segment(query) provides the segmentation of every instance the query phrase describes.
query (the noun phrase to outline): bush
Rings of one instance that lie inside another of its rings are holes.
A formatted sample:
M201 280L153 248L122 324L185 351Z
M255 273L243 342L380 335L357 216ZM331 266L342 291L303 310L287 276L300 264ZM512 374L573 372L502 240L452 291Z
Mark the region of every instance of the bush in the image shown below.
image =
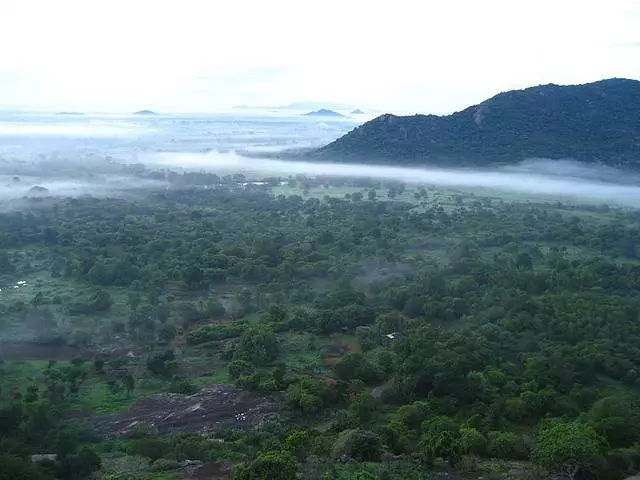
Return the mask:
M365 430L355 429L342 431L338 436L333 448L333 457L338 458L344 455L353 458L358 461L370 461L374 462L379 461L383 451L383 445L382 438L373 432Z
M199 391L198 387L191 382L187 379L174 379L171 383L169 391L173 393L178 393L186 395L191 395L196 393Z
M329 398L329 390L327 385L323 382L311 379L303 379L290 385L286 390L285 397L291 407L300 409L304 412L311 413L320 411L325 405Z
M460 445L463 454L483 455L486 453L487 445L487 438L475 428L460 428Z
M248 376L253 374L255 370L254 366L248 362L244 360L234 360L228 364L229 375L231 379L236 379L241 376Z
M271 451L260 453L255 460L246 467L237 468L236 478L239 480L257 480L262 479L267 480L290 480L296 478L297 470L297 464L295 459L292 454L286 451Z
M167 455L170 451L170 446L164 439L157 437L152 438L145 438L132 441L128 449L130 454L146 457L154 461Z
M241 336L246 328L246 325L239 323L231 323L227 324L221 324L207 325L194 330L187 334L187 343L191 345L196 345L204 343L232 338Z
M528 458L529 454L528 450L521 436L510 432L492 432L489 434L488 447L488 455L496 458L518 460Z
M173 350L168 350L162 353L155 354L148 359L146 363L147 364L147 368L152 374L167 376L173 374L177 368L177 364L175 360L175 355Z
M162 458L160 458L152 462L150 469L155 472L161 472L174 470L179 468L180 464L177 460Z
M341 380L348 381L358 379L369 385L373 385L379 383L384 379L384 375L380 368L372 363L364 356L360 353L347 353L336 363L335 368L336 373Z

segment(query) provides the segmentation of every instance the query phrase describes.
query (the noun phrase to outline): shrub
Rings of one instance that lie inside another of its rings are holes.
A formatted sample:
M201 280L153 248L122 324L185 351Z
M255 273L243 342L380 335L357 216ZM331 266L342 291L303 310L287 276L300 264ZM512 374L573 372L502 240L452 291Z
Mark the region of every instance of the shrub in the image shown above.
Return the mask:
M521 436L510 432L492 432L489 434L488 449L488 455L494 457L504 459L524 459L528 458L529 452Z
M373 432L365 430L355 429L342 431L338 436L333 448L333 457L338 458L344 455L351 457L359 461L379 461L383 451L383 445L382 438Z

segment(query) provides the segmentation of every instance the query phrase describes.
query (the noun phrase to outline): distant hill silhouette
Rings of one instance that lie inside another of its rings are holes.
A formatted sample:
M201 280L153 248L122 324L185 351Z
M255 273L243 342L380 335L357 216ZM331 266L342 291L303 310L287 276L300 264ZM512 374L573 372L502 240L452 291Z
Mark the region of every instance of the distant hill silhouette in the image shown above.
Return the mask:
M354 109L356 110L351 111L351 114L357 115L364 114L364 112L363 111L359 109Z
M640 81L625 79L609 79L587 84L566 86L550 84L501 93L479 104L448 116L422 115L407 116L383 115L365 123L332 143L310 154L319 159L338 161L360 161L397 164L484 165L494 163L515 163L525 158L540 157L553 159L572 158L581 161L640 167Z
M134 115L143 115L150 116L157 115L157 113L153 111L149 110L142 110L134 112Z
M29 195L36 196L46 196L49 194L49 190L46 188L38 185L34 185L28 190Z
M303 114L305 116L310 116L329 117L340 118L345 116L335 111L327 109L320 109L315 111L314 111Z

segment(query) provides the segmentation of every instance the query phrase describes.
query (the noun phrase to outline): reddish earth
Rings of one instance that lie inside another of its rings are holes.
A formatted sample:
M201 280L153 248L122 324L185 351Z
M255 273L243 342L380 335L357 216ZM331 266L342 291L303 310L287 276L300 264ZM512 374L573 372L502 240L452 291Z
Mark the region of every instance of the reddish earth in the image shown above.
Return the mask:
M257 424L270 415L283 410L277 396L255 394L238 388L225 385L213 385L203 389L194 395L187 395L171 393L153 395L135 403L128 411L94 417L91 422L98 432L115 437L125 437L137 428L142 427L152 428L159 434L179 432L213 433L222 428L243 428Z
M330 367L334 366L339 360L343 355L350 352L355 353L359 351L357 347L351 344L341 341L337 341L331 344L324 348L323 355L323 359L325 366Z

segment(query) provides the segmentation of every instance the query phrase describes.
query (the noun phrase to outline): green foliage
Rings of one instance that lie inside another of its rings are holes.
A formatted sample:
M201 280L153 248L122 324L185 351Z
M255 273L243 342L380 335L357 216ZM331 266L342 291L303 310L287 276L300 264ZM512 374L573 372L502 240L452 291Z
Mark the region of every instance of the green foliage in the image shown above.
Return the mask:
M234 355L234 359L243 360L257 366L264 366L273 362L278 357L278 342L274 331L268 326L264 324L257 324L250 327L244 331L236 348Z
M191 382L187 379L174 378L171 383L169 390L170 392L183 394L186 395L190 395L194 394L198 392L198 387Z
M509 432L494 432L489 432L488 439L488 443L487 452L489 456L504 459L526 459L529 455L528 449L521 436L515 433Z
M358 461L379 461L384 449L382 438L371 431L356 429L342 431L338 436L333 447L332 452L335 459L344 456L352 458Z
M640 400L628 395L618 395L605 397L594 403L589 413L588 418L589 422L598 433L605 438L612 447L622 447L632 445L636 443L640 440Z
M336 373L341 380L348 381L358 379L369 385L379 383L383 378L383 373L376 365L371 362L361 353L347 353L339 360L335 366Z
M157 353L150 356L147 360L146 365L149 372L157 375L168 376L173 375L177 369L177 365L174 350L170 349L161 353Z
M187 341L190 345L194 345L231 338L238 337L242 335L246 328L245 324L233 323L226 323L222 324L216 324L206 325L192 331L187 334Z
M461 436L458 425L450 418L443 416L437 416L424 422L422 429L423 434L421 443L424 449L426 458L431 462L440 457L454 465L459 461L461 453Z
M312 440L311 435L308 431L292 431L285 439L285 449L291 453L298 458L304 457L306 453L306 450L309 446Z
M153 461L165 457L170 452L171 448L167 441L159 437L149 437L145 438L142 438L131 441L128 450L130 454L146 457Z
M459 440L461 453L465 454L482 455L486 453L488 442L485 436L475 428L468 428L462 427L459 432L460 436Z
M638 407L634 394L640 384L639 324L640 276L637 246L640 242L640 215L636 211L571 203L505 202L463 192L422 191L385 183L372 202L356 193L381 187L377 180L334 179L339 188L317 188L330 180L306 179L312 192L328 198L275 197L262 190L238 192L232 177L214 189L171 189L131 201L112 199L61 199L49 208L0 215L0 252L6 251L12 267L28 280L30 289L2 292L0 320L8 335L37 335L43 350L66 342L87 350L133 343L141 358L88 362L0 362L0 450L25 458L32 452L60 451L72 471L84 441L62 438L64 411L94 408L94 415L130 405L135 398L169 390L189 394L196 385L230 380L248 396L270 397L279 390L293 413L276 427L265 422L247 431L217 432L224 442L196 435L167 435L161 445L135 445L131 453L208 462L243 461L248 469L259 453L285 449L306 468L314 456L318 471L339 478L365 474L385 478L421 478L412 466L395 474L392 469L409 458L433 460L438 456L461 469L461 456L499 457L499 465L528 458L529 436L551 417L578 418L609 442L593 472L615 471L610 480L637 471ZM364 459L388 450L404 457L382 464L335 463L331 449L339 440ZM110 441L105 463L114 461L130 441ZM120 277L112 265L127 260L139 273ZM364 437L363 447L342 431L365 431ZM59 276L34 271L42 265ZM179 181L206 181L200 174ZM142 475L151 474L145 460Z
M601 457L604 450L604 444L601 438L591 426L577 422L565 423L555 421L541 430L535 443L532 454L533 459L545 467L555 471L565 473L569 478L573 479L579 471L592 465Z
M52 476L38 467L28 460L23 459L16 456L4 453L0 453L0 480L49 480L53 478Z
M330 400L331 394L329 386L322 381L305 378L291 384L287 389L285 393L285 397L289 405L294 408L306 413L315 413L321 411Z
M242 376L248 376L252 375L255 371L255 366L251 363L245 360L232 360L228 365L228 369L230 378L234 380Z
M65 307L68 314L73 316L87 314L93 314L109 310L113 303L113 300L109 292L103 289L99 289L90 297L83 301L70 303Z
M88 448L83 448L76 454L69 455L57 460L58 463L56 467L59 477L65 479L78 479L87 478L93 473L97 471L101 468L102 463L101 459L96 452Z
M595 162L605 160L610 164L636 166L640 151L635 141L638 131L635 114L640 103L640 85L636 80L611 79L582 85L561 86L550 84L502 93L479 104L448 116L416 115L401 117L385 114L365 124L314 153L312 158L329 159L334 158L373 161L412 163L423 164L427 161L449 167L453 165L484 165L494 162L515 162L528 158L570 158ZM534 119L545 118L545 124L541 127ZM390 189L389 199L397 193Z
M298 469L295 459L292 454L286 451L269 451L261 453L245 468L238 469L234 477L238 480L289 480L295 478Z

